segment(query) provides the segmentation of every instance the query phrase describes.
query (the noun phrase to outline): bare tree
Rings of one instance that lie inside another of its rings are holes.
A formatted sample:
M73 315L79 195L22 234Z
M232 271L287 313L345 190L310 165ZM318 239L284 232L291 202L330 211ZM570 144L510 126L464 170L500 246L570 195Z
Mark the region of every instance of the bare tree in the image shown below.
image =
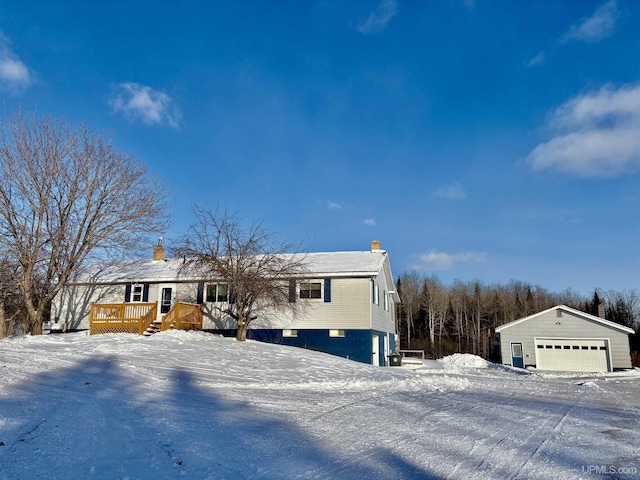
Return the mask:
M229 288L229 300L217 309L222 313L228 315L235 320L237 327L237 341L245 341L248 327L263 311L295 311L301 308L301 302L293 302L295 279L303 279L306 272L306 255L299 253L299 248L291 243L278 241L273 233L267 232L258 222L245 227L237 215L217 209L213 210L195 206L194 211L196 222L191 226L178 251L185 257L184 269L227 284Z
M399 279L402 288L401 295L402 301L400 305L400 318L401 322L407 329L400 329L401 340L404 340L404 344L405 348L412 349L412 339L416 337L415 330L415 321L420 305L420 287L422 278L417 271L413 270L412 272L403 274Z
M142 163L134 158L117 152L108 136L96 132L83 125L73 128L64 121L33 114L25 115L20 110L0 120L0 249L18 266L15 276L26 312L29 332L41 333L42 323L53 299L72 272L91 256L135 250L143 245L148 234L162 232L166 227L164 187L150 176Z
M24 330L23 325L20 325L20 321L24 320L20 315L19 291L15 279L16 266L5 260L0 260L0 338L3 338L16 332Z

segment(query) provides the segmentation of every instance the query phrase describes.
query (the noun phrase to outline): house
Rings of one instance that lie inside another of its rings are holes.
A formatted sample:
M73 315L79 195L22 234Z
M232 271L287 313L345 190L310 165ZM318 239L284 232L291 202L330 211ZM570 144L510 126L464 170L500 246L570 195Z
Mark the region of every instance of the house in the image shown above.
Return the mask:
M604 319L603 310L601 317L588 314L563 305L559 305L538 313L498 326L495 331L499 335L502 364L518 367L532 366L542 370L577 371L592 372L631 368L629 335L635 333L632 329Z
M292 279L287 287L291 291L290 301L304 302L305 306L299 313L267 311L262 313L249 327L248 338L316 350L375 365L387 365L389 354L396 352L396 306L400 300L396 292L387 251L381 250L379 241L373 241L370 250L362 251L310 253L304 257L307 268L304 279ZM161 239L151 260L123 261L90 266L70 279L54 301L52 308L52 317L56 323L65 323L68 329L80 330L89 329L94 319L114 316L127 317L135 323L134 328L114 331L136 331L144 316L147 323L158 322L181 302L203 306L202 330L233 336L236 324L231 318L220 313L219 307L229 300L229 286L210 278L200 278L197 274L181 271L184 259L165 259Z

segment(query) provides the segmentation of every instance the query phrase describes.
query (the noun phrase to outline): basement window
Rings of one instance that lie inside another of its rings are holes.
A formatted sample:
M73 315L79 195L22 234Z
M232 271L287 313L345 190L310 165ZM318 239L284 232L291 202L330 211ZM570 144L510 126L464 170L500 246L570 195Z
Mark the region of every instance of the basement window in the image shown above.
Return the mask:
M294 329L283 329L283 337L298 337L298 330Z
M330 330L329 331L329 336L332 337L345 337L345 330L343 329L332 329Z

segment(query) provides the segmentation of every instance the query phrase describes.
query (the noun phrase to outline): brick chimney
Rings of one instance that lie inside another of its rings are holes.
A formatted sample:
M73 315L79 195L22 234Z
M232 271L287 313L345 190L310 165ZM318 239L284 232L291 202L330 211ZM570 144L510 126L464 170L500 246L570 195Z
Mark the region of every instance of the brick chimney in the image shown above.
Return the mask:
M380 241L376 240L373 240L371 243L371 251L374 252L378 252L382 249L380 248L381 246Z
M604 303L600 303L598 306L598 316L603 319L605 319L605 308Z
M163 246L162 245L162 241L163 239L161 235L159 238L158 236L158 243L156 247L154 247L153 256L153 260L156 261L164 261L165 259L165 250Z

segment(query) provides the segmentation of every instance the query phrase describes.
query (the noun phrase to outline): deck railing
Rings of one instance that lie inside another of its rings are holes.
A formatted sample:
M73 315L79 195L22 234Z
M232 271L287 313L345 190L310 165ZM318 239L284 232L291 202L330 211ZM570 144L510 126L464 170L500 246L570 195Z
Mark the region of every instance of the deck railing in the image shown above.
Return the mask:
M139 334L142 335L149 327L153 323L157 317L157 303L155 303L154 308L150 309L147 314L140 318L139 327Z
M90 334L117 333L137 333L142 335L157 318L157 302L153 303L132 303L102 304L92 303L90 311ZM161 320L161 331L172 329L189 330L202 329L204 313L202 305L177 302Z
M142 325L143 319L147 319L151 318L151 322L157 317L157 303L134 303L102 304L92 303L90 310L90 334L115 333L143 333Z
M172 329L189 330L202 329L204 311L202 305L192 304L181 302L177 302L168 313L162 317L161 331Z

